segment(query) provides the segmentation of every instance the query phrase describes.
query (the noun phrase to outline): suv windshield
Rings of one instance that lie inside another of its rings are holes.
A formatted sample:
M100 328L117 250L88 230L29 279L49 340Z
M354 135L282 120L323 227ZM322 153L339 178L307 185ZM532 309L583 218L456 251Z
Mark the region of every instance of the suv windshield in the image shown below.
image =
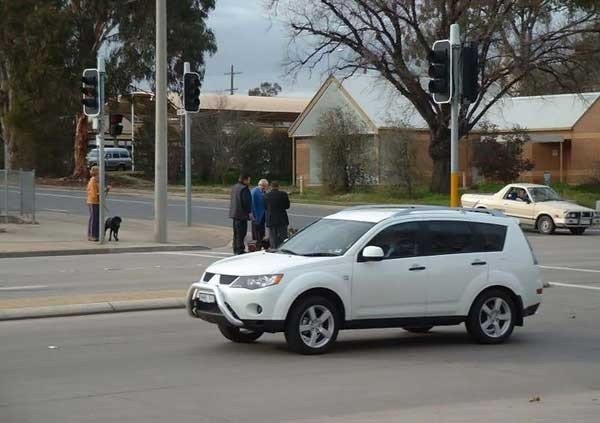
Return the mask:
M530 194L534 202L555 201L560 201L561 199L559 195L551 188L547 187L535 187L529 189Z
M374 226L375 223L344 220L328 219L322 219L307 227L285 242L278 251L282 253L307 256L341 256L361 237L370 229Z

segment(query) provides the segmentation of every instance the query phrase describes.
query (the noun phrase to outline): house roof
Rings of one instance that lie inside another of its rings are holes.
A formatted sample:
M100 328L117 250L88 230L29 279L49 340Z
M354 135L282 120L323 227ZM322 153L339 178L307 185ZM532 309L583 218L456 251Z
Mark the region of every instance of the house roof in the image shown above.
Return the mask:
M319 103L330 85L336 83L341 85L341 93L351 99L347 104L352 104L368 117L373 126L379 129L389 127L405 127L419 129L427 129L427 124L407 98L400 95L390 82L372 74L352 76L340 82L332 76L326 81L290 129L290 136L308 136L305 127L301 134L295 134L299 127L313 109L320 109ZM570 130L600 96L598 93L567 94L524 97L506 97L495 103L487 112L478 126L485 122L496 126L499 131L509 131L517 126L530 131L541 130Z
M200 94L200 110L226 110L246 112L271 113L294 113L301 114L308 104L310 99L306 98L268 97L237 95L204 94ZM169 100L180 109L182 107L180 95L173 92L169 94Z

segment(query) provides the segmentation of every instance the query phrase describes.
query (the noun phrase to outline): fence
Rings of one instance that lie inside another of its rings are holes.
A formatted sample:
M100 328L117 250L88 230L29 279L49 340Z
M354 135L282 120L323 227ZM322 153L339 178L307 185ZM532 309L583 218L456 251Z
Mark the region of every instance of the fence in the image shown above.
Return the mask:
M11 170L7 170L1 169L0 174L0 222L5 222L13 221L18 218L18 220L35 223L35 171Z

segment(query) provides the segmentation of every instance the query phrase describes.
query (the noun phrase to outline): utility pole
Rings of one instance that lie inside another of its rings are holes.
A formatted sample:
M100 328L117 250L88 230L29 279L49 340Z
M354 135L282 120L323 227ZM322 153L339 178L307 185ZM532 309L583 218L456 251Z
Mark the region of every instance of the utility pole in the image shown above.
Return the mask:
M230 75L230 85L229 92L230 90L230 95L233 95L237 88L234 88L234 75L238 75L243 73L241 72L234 72L234 66L232 63L230 72L224 74L226 75Z
M154 238L157 243L167 243L167 135L167 39L167 15L166 0L156 0L156 79L155 134L155 193L154 216Z
M459 198L459 156L458 158L459 115L461 100L461 71L461 54L460 31L458 23L450 25L450 43L453 54L451 56L453 62L451 68L453 71L451 76L453 85L455 88L451 100L451 138L450 161L450 207L459 207L460 203Z
M105 182L105 170L104 147L104 126L105 76L105 60L99 56L97 59L98 79L98 105L99 113L97 117L98 129L97 139L98 151L99 181L99 220L98 224L99 228L99 243L102 244L105 242L104 231L104 213L106 196L105 191L106 187Z

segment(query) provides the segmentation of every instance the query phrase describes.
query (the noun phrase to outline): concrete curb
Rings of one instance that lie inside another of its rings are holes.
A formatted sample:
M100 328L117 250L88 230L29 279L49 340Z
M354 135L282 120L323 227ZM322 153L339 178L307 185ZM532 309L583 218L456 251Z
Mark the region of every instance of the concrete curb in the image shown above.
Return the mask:
M9 309L0 310L0 321L40 318L72 316L111 313L140 311L170 309L181 309L185 308L185 300L182 298L156 298L158 299L136 300L130 300L83 304L77 304L57 306L34 307Z
M56 256L87 255L94 254L110 254L121 253L144 252L152 252L163 251L167 252L178 251L203 250L209 250L209 248L201 245L159 245L155 246L143 246L121 247L100 247L80 249L47 250L33 251L20 251L0 252L0 258L14 258L33 257Z

